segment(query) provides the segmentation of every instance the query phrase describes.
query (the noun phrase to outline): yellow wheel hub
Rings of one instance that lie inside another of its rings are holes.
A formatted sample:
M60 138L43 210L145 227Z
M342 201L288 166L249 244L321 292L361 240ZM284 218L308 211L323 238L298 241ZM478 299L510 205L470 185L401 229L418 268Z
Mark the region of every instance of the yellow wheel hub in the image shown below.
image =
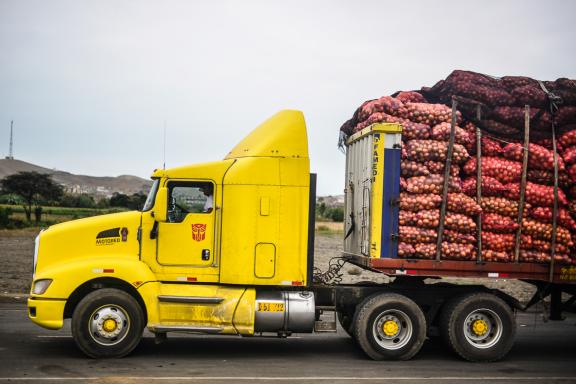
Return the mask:
M112 332L117 329L117 324L115 320L111 319L106 319L108 320L105 320L102 326L105 332Z
M483 320L475 320L472 325L472 330L477 336L481 336L487 333L488 329L488 324Z
M383 331L386 336L393 336L397 334L399 330L399 327L396 321L391 320L387 320L383 325L382 327Z

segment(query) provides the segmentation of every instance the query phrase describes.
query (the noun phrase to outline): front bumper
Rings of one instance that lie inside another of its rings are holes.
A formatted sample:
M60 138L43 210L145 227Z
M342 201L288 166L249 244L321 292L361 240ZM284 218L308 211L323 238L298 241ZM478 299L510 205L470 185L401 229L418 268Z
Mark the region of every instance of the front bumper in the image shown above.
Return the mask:
M35 297L28 298L28 315L31 320L38 325L45 328L54 330L62 328L64 320L64 311L66 300L62 299L46 299Z

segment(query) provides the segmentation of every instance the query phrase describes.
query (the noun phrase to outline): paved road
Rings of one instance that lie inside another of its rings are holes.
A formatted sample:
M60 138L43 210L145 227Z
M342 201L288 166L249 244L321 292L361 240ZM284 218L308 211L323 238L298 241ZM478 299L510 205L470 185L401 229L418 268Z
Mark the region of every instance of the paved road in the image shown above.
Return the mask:
M148 334L131 357L114 360L97 360L85 358L76 348L70 334L69 323L60 331L48 331L34 325L27 319L25 306L21 304L0 303L0 381L69 383L80 382L143 383L264 383L278 381L289 383L300 381L320 383L374 383L378 382L425 383L483 383L488 382L525 383L576 383L576 315L570 315L566 321L543 323L537 314L522 314L518 317L519 327L517 342L506 361L488 364L475 364L462 361L437 342L428 341L414 360L406 362L375 362L367 359L355 346L352 340L344 334L303 335L283 340L275 338L251 338L207 336L170 335L168 341L158 346Z

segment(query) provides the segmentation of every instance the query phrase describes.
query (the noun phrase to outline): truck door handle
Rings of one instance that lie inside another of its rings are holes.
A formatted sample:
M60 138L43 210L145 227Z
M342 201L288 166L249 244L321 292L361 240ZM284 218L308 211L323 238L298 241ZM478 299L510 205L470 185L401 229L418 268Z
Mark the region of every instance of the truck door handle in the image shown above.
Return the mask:
M203 261L207 261L210 260L210 250L208 249L203 249L202 252L202 259Z

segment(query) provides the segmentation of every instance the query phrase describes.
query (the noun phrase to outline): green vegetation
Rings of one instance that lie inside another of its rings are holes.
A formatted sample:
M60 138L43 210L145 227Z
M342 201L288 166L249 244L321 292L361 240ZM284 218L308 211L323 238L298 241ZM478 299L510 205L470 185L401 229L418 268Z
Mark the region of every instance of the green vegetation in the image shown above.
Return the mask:
M27 221L31 221L32 208L34 207L35 220L38 225L41 220L42 210L42 203L52 203L57 201L63 196L63 188L54 182L49 175L36 172L22 172L10 175L4 178L0 183L3 193L18 197L18 203L23 207Z
M321 197L316 205L316 216L317 220L328 220L336 222L344 222L344 212L343 207L336 206L332 207L327 206L324 201L323 202Z
M125 211L141 209L146 199L146 195L142 194L125 195L120 193L116 193L108 199L104 198L96 201L94 197L86 194L65 194L61 186L53 182L50 176L34 172L21 172L0 180L0 228L14 229L35 226L45 226L57 223L81 218ZM34 221L31 220L34 213Z
M18 229L33 226L41 227L72 220L106 214L122 212L127 210L127 208L73 208L49 206L42 206L42 220L38 222L25 220L26 216L23 207L19 206L0 204L0 228L13 229Z

